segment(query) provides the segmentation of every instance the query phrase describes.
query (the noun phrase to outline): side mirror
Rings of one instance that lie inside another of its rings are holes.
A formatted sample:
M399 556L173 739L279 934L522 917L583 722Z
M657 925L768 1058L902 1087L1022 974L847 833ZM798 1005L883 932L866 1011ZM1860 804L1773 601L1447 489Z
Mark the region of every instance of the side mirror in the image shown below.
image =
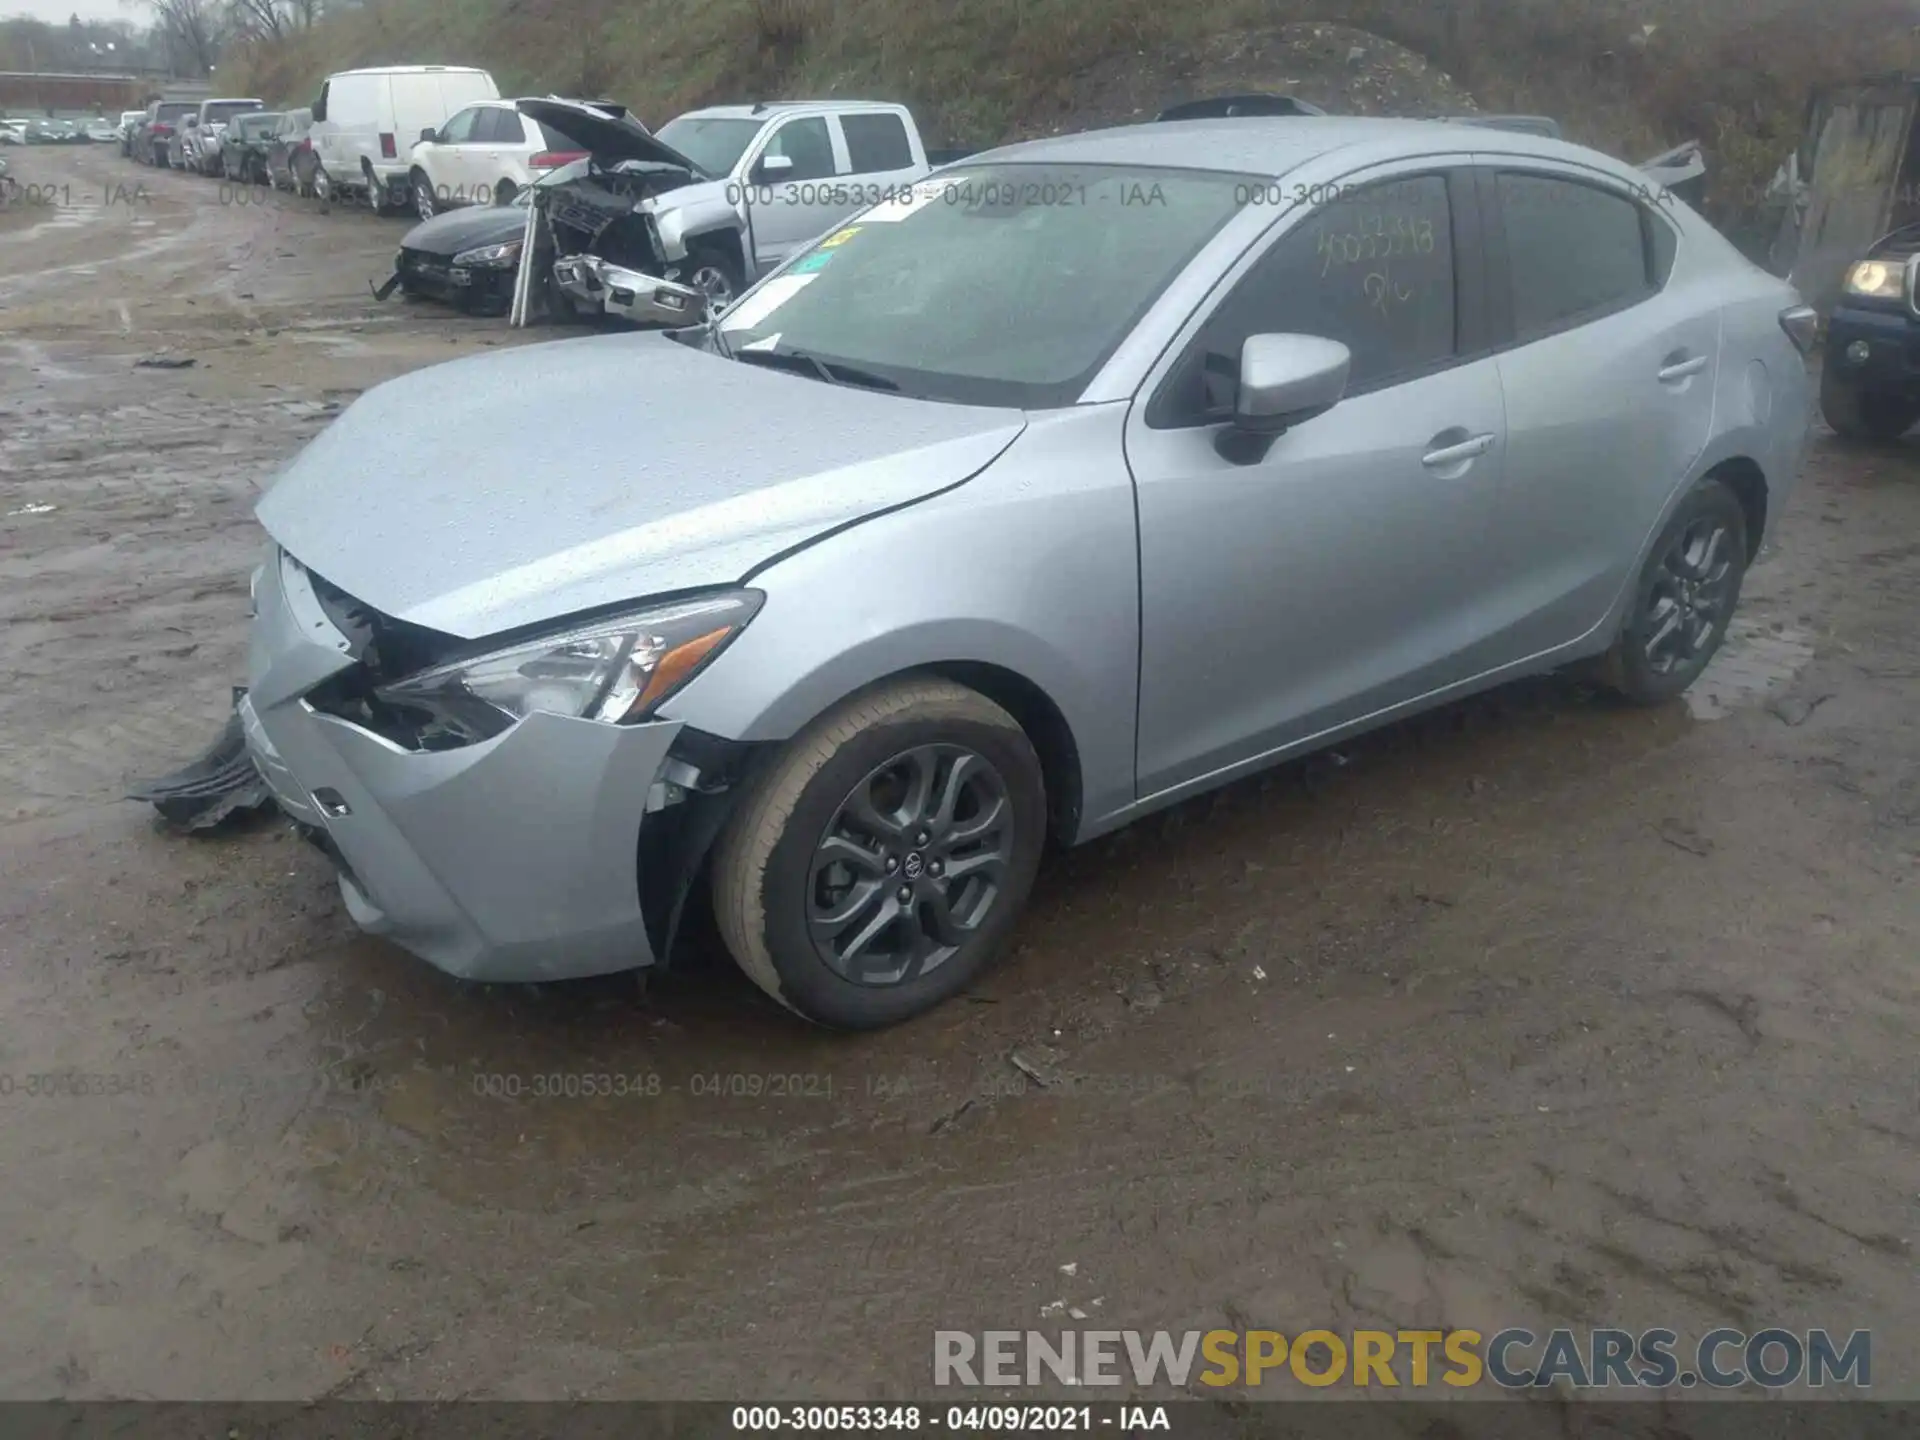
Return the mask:
M1248 337L1243 343L1229 426L1219 434L1215 443L1224 457L1246 464L1262 458L1273 441L1290 429L1333 408L1344 395L1350 372L1351 354L1347 346L1337 341L1304 334L1263 334Z
M438 131L433 127L426 127L421 130L419 137L419 143L438 143Z
M794 169L793 157L780 154L768 154L761 157L754 167L753 178L759 181L769 181Z

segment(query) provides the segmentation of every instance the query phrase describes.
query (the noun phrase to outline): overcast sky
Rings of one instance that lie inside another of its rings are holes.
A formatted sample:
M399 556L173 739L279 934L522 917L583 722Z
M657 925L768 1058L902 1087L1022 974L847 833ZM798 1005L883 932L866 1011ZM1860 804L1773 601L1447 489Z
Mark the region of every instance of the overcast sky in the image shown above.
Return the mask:
M24 15L54 23L65 23L75 12L84 20L114 21L123 19L143 24L149 17L148 7L143 4L123 4L121 0L0 0L0 19Z

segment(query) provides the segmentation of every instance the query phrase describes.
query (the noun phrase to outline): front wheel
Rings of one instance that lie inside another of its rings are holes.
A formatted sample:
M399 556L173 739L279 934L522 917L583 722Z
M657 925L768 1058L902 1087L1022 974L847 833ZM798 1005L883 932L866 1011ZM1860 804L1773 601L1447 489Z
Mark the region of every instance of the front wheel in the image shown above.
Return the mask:
M1749 559L1745 511L1736 495L1722 482L1706 478L1686 496L1656 542L1640 574L1622 631L1599 667L1602 683L1632 703L1653 706L1678 696L1700 677L1723 641L1738 599Z
M737 298L743 287L739 263L724 249L715 245L695 245L691 250L683 272L685 284L703 293L710 313L722 312Z
M1864 389L1823 368L1820 395L1821 412L1829 425L1844 438L1888 441L1900 438L1920 417L1920 402L1901 394Z
M806 729L742 797L714 856L714 906L721 934L743 971L768 994L813 1023L849 1030L878 1029L926 1011L964 989L992 959L1018 918L1032 886L1046 834L1046 791L1038 755L1016 719L983 695L945 680L898 681L850 699Z
M416 212L423 222L434 218L438 212L436 196L432 181L424 171L416 170L412 173L411 182Z

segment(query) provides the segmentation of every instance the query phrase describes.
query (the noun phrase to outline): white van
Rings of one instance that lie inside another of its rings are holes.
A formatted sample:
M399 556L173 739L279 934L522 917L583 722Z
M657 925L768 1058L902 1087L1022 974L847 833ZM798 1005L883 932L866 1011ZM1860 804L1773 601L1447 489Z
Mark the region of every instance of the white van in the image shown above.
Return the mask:
M330 191L363 194L378 214L410 206L409 155L424 131L440 129L453 114L476 102L499 99L499 91L490 73L471 67L417 65L370 68L335 73L329 76L312 108L311 144L320 166L315 185L324 195Z

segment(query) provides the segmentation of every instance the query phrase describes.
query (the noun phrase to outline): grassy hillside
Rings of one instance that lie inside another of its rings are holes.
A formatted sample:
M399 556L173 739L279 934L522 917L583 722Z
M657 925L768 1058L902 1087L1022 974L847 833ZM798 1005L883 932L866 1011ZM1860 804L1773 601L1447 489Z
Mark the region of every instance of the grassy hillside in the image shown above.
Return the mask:
M1339 109L1420 111L1467 91L1483 109L1555 114L1576 137L1632 158L1696 136L1708 145L1715 181L1712 208L1729 217L1741 209L1797 138L1808 86L1825 79L1920 64L1920 4L1901 0L1561 0L1194 0L1171 6L1163 0L893 0L362 0L295 38L237 56L247 92L294 104L309 99L328 70L373 63L470 63L490 68L506 92L613 95L655 125L695 103L842 93L911 103L934 144L980 144L1113 120L1224 84L1295 89ZM1404 48L1439 74L1399 95L1377 82L1377 54L1347 67L1352 48L1386 51L1371 36ZM1353 39L1345 29L1313 42L1314 21L1370 32Z

